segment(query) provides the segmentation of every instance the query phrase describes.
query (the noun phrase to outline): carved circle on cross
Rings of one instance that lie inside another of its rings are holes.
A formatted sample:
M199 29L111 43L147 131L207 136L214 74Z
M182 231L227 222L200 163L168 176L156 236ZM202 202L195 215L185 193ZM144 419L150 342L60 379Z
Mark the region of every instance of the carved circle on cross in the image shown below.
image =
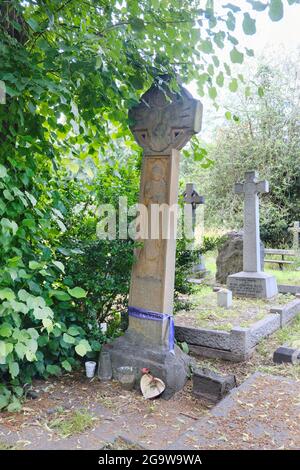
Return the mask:
M180 93L175 93L154 84L142 97L139 104L129 111L129 118L132 123L130 127L138 144L143 148L145 155L170 155L173 149L181 150L194 134L200 131L202 119L202 105L199 101L194 99L187 90L180 86Z

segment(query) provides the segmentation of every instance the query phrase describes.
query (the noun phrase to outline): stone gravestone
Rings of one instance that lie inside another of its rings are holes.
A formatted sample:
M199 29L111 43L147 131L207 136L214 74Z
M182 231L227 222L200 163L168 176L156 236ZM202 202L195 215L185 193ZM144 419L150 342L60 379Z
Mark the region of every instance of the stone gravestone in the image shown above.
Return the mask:
M129 326L124 335L104 348L110 351L113 371L122 366L133 366L139 378L141 368L148 367L153 375L163 380L167 386L163 396L168 397L183 387L187 379L190 360L174 342L173 299L174 289L177 215L173 219L167 218L171 236L163 239L161 229L156 239L142 239L142 247L136 250L136 260L132 271L128 313L129 317ZM167 204L169 207L177 203L178 191L180 149L187 143L194 134L200 131L202 118L202 105L189 94L183 87L179 85L180 93L171 93L166 86L160 88L154 84L142 97L140 103L130 111L129 116L132 123L131 129L136 140L143 149L143 159L141 177L139 202L147 208L149 225L151 230L151 205L156 204Z
M300 225L299 221L295 221L293 225L289 230L293 235L293 251L294 249L296 256L299 252L299 239L300 229Z
M196 216L196 212L197 206L205 203L205 199L204 196L199 195L195 188L195 185L192 183L187 183L185 190L182 195L185 204L189 205L190 203L192 210L192 222L193 236L195 236ZM193 274L197 274L203 276L207 273L205 266L203 254L199 254L199 263L193 267Z
M270 298L274 296L278 293L276 279L272 276L261 271L260 235L259 228L259 199L258 194L269 192L269 186L267 181L258 181L258 173L255 171L249 171L245 173L245 182L235 184L235 192L238 194L244 194L244 229L243 252L243 271L232 275L228 276L227 283L230 290L236 295L248 297L263 298Z
M219 307L222 307L227 309L232 307L232 292L229 290L225 289L221 289L217 291L217 302Z
M218 255L216 261L216 266L217 270L216 275L216 281L222 284L226 284L229 275L234 274L238 272L243 271L243 231L236 232L235 230L231 232L227 233L221 246L218 247ZM264 245L260 240L261 267L260 271L264 271Z

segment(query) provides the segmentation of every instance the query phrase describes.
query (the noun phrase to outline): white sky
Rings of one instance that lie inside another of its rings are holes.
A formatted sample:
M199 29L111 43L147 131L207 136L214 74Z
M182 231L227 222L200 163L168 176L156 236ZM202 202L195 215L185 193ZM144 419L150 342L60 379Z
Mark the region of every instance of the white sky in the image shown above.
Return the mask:
M300 5L297 4L289 6L287 0L283 0L285 5L284 16L279 22L274 22L269 18L267 10L260 12L253 11L251 7L245 0L239 0L238 4L239 4L244 12L244 9L250 13L253 18L256 18L256 23L257 31L255 35L251 36L246 36L243 34L241 24L237 30L237 36L240 42L254 49L257 53L262 52L267 45L283 45L287 48L294 48L297 43L300 44Z
M251 36L243 34L242 24L243 16L241 12L236 15L239 19L236 30L232 33L239 41L238 49L241 50L246 47L254 50L256 58L260 56L268 49L276 50L276 48L285 50L287 54L300 46L300 4L288 5L287 0L283 0L285 6L284 11L284 16L279 22L272 22L268 15L268 9L262 12L258 12L252 9L251 5L244 0L235 1L231 3L239 4L243 12L248 11L252 18L256 18L256 34ZM209 98L201 97L200 99L204 106L203 129L201 133L203 138L210 140L211 124L205 120L205 115L217 115ZM216 51L221 60L228 61L228 50L221 50L217 48ZM198 97L196 86L190 83L187 87L194 97ZM255 69L256 59L245 56L245 63L250 63ZM215 0L215 6L225 4L227 0ZM219 116L224 116L224 109L220 109ZM220 99L218 104L223 105ZM235 66L236 72L239 66ZM230 10L223 10L225 13Z

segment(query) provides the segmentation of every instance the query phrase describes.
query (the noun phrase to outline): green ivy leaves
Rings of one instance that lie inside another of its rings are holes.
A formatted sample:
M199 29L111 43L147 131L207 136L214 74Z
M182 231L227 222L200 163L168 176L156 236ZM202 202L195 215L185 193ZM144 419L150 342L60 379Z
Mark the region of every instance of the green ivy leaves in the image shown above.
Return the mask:
M87 352L91 351L91 347L88 341L86 340L81 340L75 347L75 351L76 351L78 355L82 357L86 355Z
M133 18L130 20L130 24L133 30L139 32L143 31L145 27L145 24L143 20L139 18Z
M263 11L267 8L268 4L267 3L263 3L260 1L251 0L247 0L247 2L251 4L253 9L257 11Z
M241 12L241 8L234 4L229 3L223 6L224 9L229 9L233 11L235 13L239 12L240 10Z
M234 78L234 80L233 78L229 84L229 88L231 92L236 92L238 89L238 83L237 79Z
M19 368L19 364L16 362L10 362L9 365L9 372L11 376L13 379L18 376L20 370Z
M12 328L10 324L8 323L2 323L4 324L0 325L0 335L1 337L5 337L7 338L11 336L12 334Z
M51 289L49 292L50 297L54 297L58 300L63 302L65 301L69 301L71 298L69 294L65 291L61 290L55 290Z
M238 51L237 48L234 47L231 51L230 54L230 56L232 63L238 64L242 64L244 60L244 54Z
M66 343L71 344L75 344L75 338L72 336L66 333L63 334L63 339Z
M207 54L209 54L213 53L213 47L212 43L210 39L202 40L199 46L199 49L203 52Z
M209 97L214 100L217 96L217 91L215 87L210 87L208 91L209 93Z
M245 13L244 15L244 19L242 25L244 32L247 35L252 35L256 33L256 20L252 19L249 13Z
M269 16L271 20L275 22L280 21L283 17L284 12L282 0L271 0L269 10Z
M284 9L282 0L272 0L268 3L252 0L247 0L247 2L251 5L253 9L260 12L264 11L268 6L269 8L269 16L272 21L277 22L275 21L280 21L283 17L284 13ZM298 0L287 0L290 5L294 4Z
M65 360L61 362L63 363L61 364L64 369L69 372L72 371L72 367L69 361Z
M1 289L0 290L0 300L4 300L5 299L9 301L14 300L15 298L15 294L12 289L8 288L3 288Z
M154 75L171 72L171 62L184 78L196 79L200 90L215 101L219 88L228 83L231 91L236 91L239 82L232 75L230 67L219 60L214 51L216 47L223 49L226 43L231 45L230 60L235 64L243 64L244 57L232 32L236 29L236 20L244 14L234 0L224 5L226 18L217 16L212 1L208 1L202 19L193 2L186 2L186 8L182 9L181 2L180 1L127 2L125 10L112 3L102 15L94 15L90 2L82 2L80 13L75 2L67 2L59 14L62 21L50 14L44 2L21 2L16 15L24 13L23 20L6 29L14 31L16 24L26 38L20 43L13 38L5 37L0 52L1 79L5 81L8 99L0 119L0 129L6 129L5 139L0 148L0 252L1 263L0 284L0 381L10 377L6 387L0 386L0 408L9 406L17 410L20 391L11 382L28 383L34 375L46 376L72 370L80 358L99 348L99 341L90 340L93 330L80 320L79 307L89 300L84 282L65 279L65 267L58 248L62 237L69 229L61 197L68 188L61 188L57 183L57 172L62 170L79 175L82 170L81 160L98 158L100 153L119 145L119 140L124 139L130 153L137 155L137 147L128 134L127 109L139 99L140 91L150 85ZM254 10L263 11L270 3L269 14L271 19L278 21L284 13L281 0L268 0L268 2L248 1ZM206 150L193 142L193 157L204 165L210 165ZM255 34L255 20L246 12L243 18L243 31L250 35ZM93 178L93 171L86 165L85 177ZM117 130L113 135L109 130L112 121ZM69 160L70 166L62 165L62 156ZM110 280L100 280L109 285ZM28 27L21 29L25 21Z
M79 287L77 287L70 289L69 287L68 289L68 293L73 297L77 299L83 298L86 297L87 293L85 290Z
M2 179L6 177L7 175L7 171L6 167L1 164L0 165L0 178L2 178Z

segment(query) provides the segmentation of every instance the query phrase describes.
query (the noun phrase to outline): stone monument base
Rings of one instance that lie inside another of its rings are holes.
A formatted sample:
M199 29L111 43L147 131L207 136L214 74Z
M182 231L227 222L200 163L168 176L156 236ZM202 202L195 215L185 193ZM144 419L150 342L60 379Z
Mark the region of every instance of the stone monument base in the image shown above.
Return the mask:
M134 368L136 372L136 388L139 388L139 382L142 375L141 368L149 368L152 375L161 379L165 383L166 388L162 395L163 398L168 399L175 393L183 388L189 376L189 367L192 359L186 354L175 344L173 353L167 349L162 349L156 345L152 344L141 335L129 329L124 335L116 339L111 343L104 346L103 351L110 352L113 372L113 378L116 378L116 369L123 366L130 366Z
M263 272L241 272L228 276L227 281L227 286L233 293L235 295L243 297L262 298L271 298L278 294L277 282L274 276L272 276Z

